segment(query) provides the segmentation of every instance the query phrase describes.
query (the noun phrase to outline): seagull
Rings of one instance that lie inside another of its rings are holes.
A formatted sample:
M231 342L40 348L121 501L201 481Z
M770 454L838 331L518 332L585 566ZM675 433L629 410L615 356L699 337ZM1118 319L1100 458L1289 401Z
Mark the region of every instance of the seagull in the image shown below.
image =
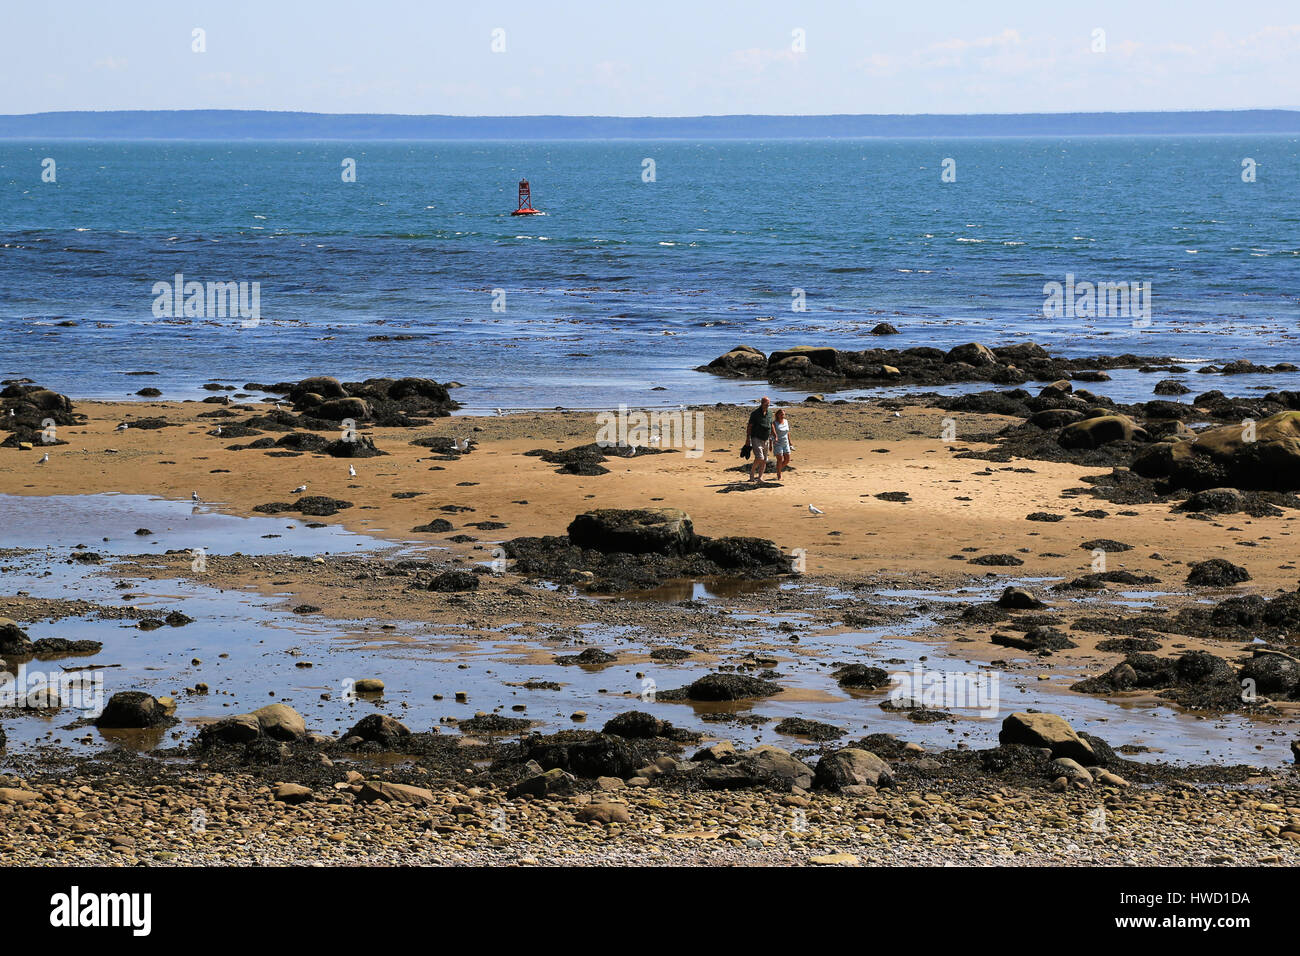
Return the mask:
M200 501L197 491L192 491L191 500L196 503Z
M128 429L128 423L123 422L116 426L116 431L124 431Z
M307 484L305 483L296 488L290 493L296 494L305 492L307 489Z
M657 435L653 435L649 440L650 446L654 447L658 447L661 441L661 436Z
M49 462L49 454L45 453L42 458L38 460L37 464L43 464Z
M456 438L454 441L454 447L457 452L468 452L470 439L466 438Z
M9 417L15 417L15 411L12 407L9 410Z
M349 477L355 477L356 473L355 468L349 463L348 470Z
M824 513L822 510L811 504L809 504L808 507L809 512L814 515L823 515Z
M500 416L504 413L503 412L501 408L496 408L495 411L496 415Z
M639 446L633 443L628 446L627 457L635 457L639 449Z
M893 417L897 417L895 418L901 417L901 412L897 411L893 411Z
M216 435L219 436L222 434L222 427L219 423L216 427Z

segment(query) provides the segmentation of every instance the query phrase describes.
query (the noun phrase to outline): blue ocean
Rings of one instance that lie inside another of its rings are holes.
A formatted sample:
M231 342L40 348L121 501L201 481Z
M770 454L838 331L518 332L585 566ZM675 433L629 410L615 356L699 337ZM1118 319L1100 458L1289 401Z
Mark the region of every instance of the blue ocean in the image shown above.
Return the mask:
M1035 341L1060 354L1169 354L1187 366L1243 359L1269 364L1300 359L1300 139L1294 136L905 140L398 143L0 142L0 378L26 377L78 398L127 398L145 384L172 398L203 397L203 383L270 383L322 373L345 378L418 375L465 385L455 395L469 410L746 401L759 386L692 371L738 343L764 350L809 343L851 348ZM156 283L187 281L258 283L261 319L251 327L237 317L155 315ZM1044 317L1044 285L1076 281L1151 284L1150 316ZM1236 378L1188 375L1195 391L1300 388L1300 376L1280 373ZM1107 394L1126 400L1150 399L1155 376L1116 372ZM519 179L528 178L539 217L511 217ZM882 339L867 332L884 320L902 333Z

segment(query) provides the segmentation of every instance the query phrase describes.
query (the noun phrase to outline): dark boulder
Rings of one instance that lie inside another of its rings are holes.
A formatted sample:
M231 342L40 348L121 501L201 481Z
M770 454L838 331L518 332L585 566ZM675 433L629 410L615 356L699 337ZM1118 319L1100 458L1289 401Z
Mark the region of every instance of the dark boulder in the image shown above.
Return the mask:
M411 731L402 723L387 715L373 713L364 717L344 735L345 739L349 737L356 737L390 747L411 736Z
M604 509L579 515L571 522L567 529L569 541L576 546L604 552L616 552L632 554L649 554L681 555L691 551L695 536L690 516L680 509L666 508L648 509Z
M548 736L535 735L527 740L525 748L528 758L536 761L545 770L560 769L579 777L594 778L600 776L631 777L642 764L638 755L624 738L610 734L578 731L566 731Z
M1219 558L1193 563L1187 578L1188 585L1199 587L1226 587L1249 580L1250 576L1246 569Z
M109 699L96 722L98 728L129 729L141 729L168 725L177 721L169 716L164 707L152 695L137 691L126 691L116 693Z

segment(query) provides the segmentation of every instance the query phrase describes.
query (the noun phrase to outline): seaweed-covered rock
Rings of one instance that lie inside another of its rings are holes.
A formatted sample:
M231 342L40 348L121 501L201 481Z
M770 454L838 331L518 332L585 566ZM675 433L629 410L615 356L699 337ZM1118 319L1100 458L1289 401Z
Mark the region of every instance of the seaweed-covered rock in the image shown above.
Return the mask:
M453 569L440 573L429 582L428 589L433 591L448 592L460 592L477 590L479 586L479 577L467 569Z
M1249 580L1250 576L1246 569L1221 558L1214 558L1192 564L1187 579L1188 585L1202 587L1226 587Z
M856 663L844 666L835 671L833 675L840 686L857 688L876 689L887 686L892 682L889 674L881 668Z
M1113 442L1146 440L1150 435L1127 415L1113 414L1087 418L1063 427L1058 437L1058 443L1064 448L1094 448Z
M603 776L626 778L632 776L641 764L638 755L624 738L610 734L579 731L566 731L547 736L535 735L526 740L525 750L528 758L536 761L544 770L560 769L579 777L592 778Z
M689 578L733 577L758 580L792 573L792 561L771 542L760 538L728 537L713 539L695 534L690 516L677 508L654 509L606 509L578 515L570 525L566 536L522 537L506 541L503 546L517 573L581 586L590 591L609 592L652 589L668 581Z
M692 549L695 535L690 516L680 509L668 508L647 509L603 509L578 515L567 528L569 541L579 547L605 552L636 554L655 553L669 555L681 555Z
M1079 646L1058 629L1045 626L1030 627L1023 635L995 633L990 640L995 644L1040 653L1048 653L1052 651L1073 648Z
M1246 489L1288 491L1300 489L1300 410L1286 410L1247 425L1235 424L1212 428L1200 432L1194 440L1172 444L1163 452L1140 456L1132 462L1134 469L1153 477L1164 477L1176 488L1201 489L1227 486Z
M1300 662L1281 653L1258 652L1242 666L1238 677L1243 681L1254 681L1254 689L1261 694L1277 697L1292 697L1300 687Z
M686 699L697 701L730 701L773 696L781 691L781 686L773 682L745 675L726 673L710 673L696 680L684 690ZM665 699L673 699L660 692L659 697Z
M965 343L946 352L932 347L917 347L900 350L874 348L856 351L804 344L777 350L766 357L751 346L739 346L697 370L733 377L764 378L778 384L793 386L808 384L831 388L868 384L905 383L936 385L957 382L985 382L1014 386L1033 379L1049 382L1076 377L1099 381L1104 369L1137 367L1150 364L1169 364L1169 360L1129 355L1072 359L1052 356L1033 342L990 348L980 343ZM885 323L872 330L875 335L896 331Z
M705 771L701 779L704 785L712 789L726 790L764 787L780 791L788 791L796 787L805 790L811 787L814 774L812 769L783 749L765 745L740 754L732 762L716 765Z
M156 698L147 693L138 691L125 691L113 694L105 705L103 711L96 720L96 726L100 728L125 729L139 729L163 726L177 722Z
M608 720L602 729L602 733L628 738L637 739L652 738L666 736L671 726L662 720L642 711L627 711Z
M358 382L343 383L333 377L315 376L291 385L288 392L295 409L303 414L303 418L317 421L338 422L350 419L357 421L370 421L384 427L408 427L425 423L428 418L447 416L461 405L450 398L447 386L425 378L376 378Z
M356 737L366 741L374 742L390 747L411 736L410 729L393 717L377 713L373 713L364 717L344 735L344 739Z
M6 618L0 618L0 657L29 657L34 653L32 643L26 632L13 621Z

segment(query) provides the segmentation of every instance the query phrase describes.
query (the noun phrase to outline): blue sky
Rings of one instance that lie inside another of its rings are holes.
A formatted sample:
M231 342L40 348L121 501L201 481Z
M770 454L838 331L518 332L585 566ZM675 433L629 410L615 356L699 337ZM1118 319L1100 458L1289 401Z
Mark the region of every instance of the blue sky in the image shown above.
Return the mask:
M6 3L0 33L0 114L75 109L172 109L235 108L384 113L684 115L731 113L939 113L1300 107L1300 0L1071 2L1067 0L947 0L795 3L718 0L630 0L517 2L218 0L62 0L58 4ZM205 30L206 52L192 52L193 29ZM1105 52L1092 52L1096 29L1105 31ZM493 52L493 30L504 30L504 52ZM804 49L796 49L796 30L803 31Z

